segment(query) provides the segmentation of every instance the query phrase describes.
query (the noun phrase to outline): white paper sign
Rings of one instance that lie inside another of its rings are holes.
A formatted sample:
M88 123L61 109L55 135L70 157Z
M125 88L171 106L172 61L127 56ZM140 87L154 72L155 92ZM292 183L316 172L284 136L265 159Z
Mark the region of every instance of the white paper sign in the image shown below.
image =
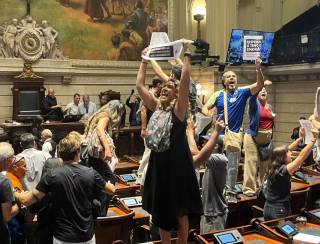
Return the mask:
M142 56L143 59L150 60L170 60L179 58L183 48L183 40L179 40L171 42L169 42L169 39L166 33L162 32L153 32L152 35L150 45L148 50L146 54ZM190 43L192 42L191 40Z
M244 36L244 40L243 55L243 60L254 61L255 61L258 56L260 56L260 52L263 39L263 36Z
M165 44L170 42L169 38L166 32L153 32L151 37L150 44L149 46L152 47Z
M315 100L315 108L314 113L315 117L320 118L320 86L319 88L318 86L316 95Z
M311 141L313 137L312 130L312 126L311 121L307 120L299 120L301 127L302 129L303 127L305 131L305 135L304 142L306 144L310 143L310 141Z

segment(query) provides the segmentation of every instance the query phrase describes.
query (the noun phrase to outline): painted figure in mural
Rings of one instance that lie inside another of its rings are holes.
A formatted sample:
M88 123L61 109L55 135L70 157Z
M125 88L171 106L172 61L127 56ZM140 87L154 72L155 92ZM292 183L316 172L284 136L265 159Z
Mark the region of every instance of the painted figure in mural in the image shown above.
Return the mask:
M120 59L120 43L121 39L119 34L114 34L111 38L112 46L113 46L107 53L107 60L111 60L116 61Z
M3 40L6 47L6 51L11 57L15 57L17 52L16 50L16 46L15 39L18 32L18 30L17 26L18 22L17 19L12 19L12 23L7 26L4 32L3 36Z
M42 22L42 26L41 30L43 34L45 41L44 56L45 57L50 57L52 53L52 51L55 46L55 42L58 35L58 33L53 27L49 26L46 20L43 20Z
M123 0L109 0L110 3L112 7L112 14L114 15L119 14L123 16L124 18L126 17L126 13L125 8L127 7L125 1ZM120 11L121 12L116 12L116 9Z
M134 61L138 59L138 56L137 51L135 47L130 41L130 32L128 29L124 29L122 32L123 41L120 45L120 60L123 60Z
M128 22L126 24L126 29L128 29L130 33L130 37L129 39L132 44L136 47L137 53L141 53L145 46L145 40L143 40L141 36L134 30L133 29L133 24L132 20L128 20Z
M130 17L132 21L132 29L136 31L144 40L147 40L147 36L146 31L148 23L149 15L144 9L144 7L143 3L139 0L138 0L135 5L135 9L131 15Z
M110 18L113 16L110 13L109 8L107 4L107 0L86 0L85 7L85 13L90 16L90 17L89 21L98 22L104 22L102 21L106 18ZM106 12L107 16L107 17L104 16L104 11Z

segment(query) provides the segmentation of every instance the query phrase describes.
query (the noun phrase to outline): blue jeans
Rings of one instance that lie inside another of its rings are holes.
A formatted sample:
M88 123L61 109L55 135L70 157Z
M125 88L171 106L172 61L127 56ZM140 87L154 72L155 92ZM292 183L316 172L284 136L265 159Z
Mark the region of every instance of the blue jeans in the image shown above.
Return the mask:
M266 200L264 207L264 218L266 221L269 220L285 217L290 215L291 213L291 205L289 201L285 202L272 203L267 201Z

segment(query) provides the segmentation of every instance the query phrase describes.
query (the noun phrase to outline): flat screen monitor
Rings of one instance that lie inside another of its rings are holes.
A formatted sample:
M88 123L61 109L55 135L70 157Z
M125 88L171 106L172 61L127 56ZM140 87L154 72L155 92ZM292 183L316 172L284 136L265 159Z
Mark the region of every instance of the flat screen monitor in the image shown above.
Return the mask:
M277 228L279 231L289 237L291 237L297 234L298 233L298 229L297 228L291 221L286 221L285 223L281 224L278 225Z
M254 63L257 56L260 56L263 64L268 64L273 42L274 36L274 32L268 32L248 30L238 29L233 29L231 35L227 56L226 58L226 62L231 64Z
M313 214L319 218L320 218L320 210L316 211L311 213Z
M123 174L125 175L120 175L121 178L126 182L134 181L137 179L131 174Z
M295 230L294 228L289 225L284 225L282 228L282 229L287 235L291 235Z
M232 233L229 233L225 234L217 235L217 236L221 243L225 244L229 243L233 243L237 240L236 239Z
M128 199L123 199L124 203L128 206L130 207L131 206L137 205L138 204L135 198L126 198Z

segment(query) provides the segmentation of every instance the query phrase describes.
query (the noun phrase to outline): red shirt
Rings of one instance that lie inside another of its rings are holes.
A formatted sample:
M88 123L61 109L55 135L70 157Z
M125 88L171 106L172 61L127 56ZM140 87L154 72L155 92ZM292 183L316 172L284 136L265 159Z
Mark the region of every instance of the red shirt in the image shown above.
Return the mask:
M272 129L273 125L274 118L273 115L271 108L268 106L263 106L260 102L260 115L259 128L261 129L268 130Z

